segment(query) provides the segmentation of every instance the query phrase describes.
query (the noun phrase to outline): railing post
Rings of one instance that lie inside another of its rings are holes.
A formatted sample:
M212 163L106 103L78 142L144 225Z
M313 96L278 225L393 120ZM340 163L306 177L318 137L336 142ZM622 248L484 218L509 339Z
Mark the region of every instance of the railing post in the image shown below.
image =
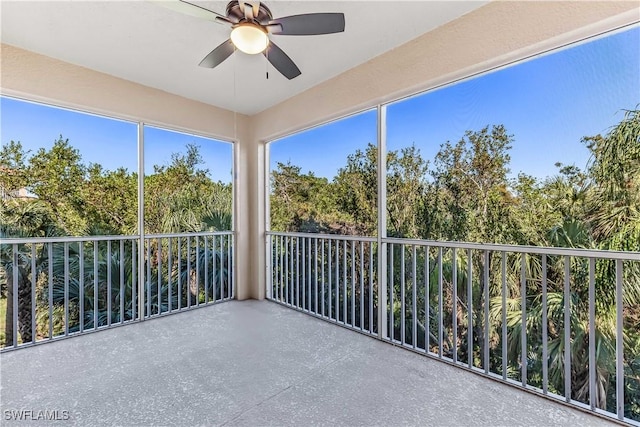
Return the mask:
M378 105L377 110L377 171L378 193L377 213L378 225L377 240L378 254L377 258L378 268L378 335L380 339L385 339L387 335L387 245L383 239L387 238L386 193L386 115L387 109L386 105Z
M145 245L144 196L144 123L139 121L138 126L138 233L139 237L138 252L138 314L139 320L144 320L145 314L145 288L144 290L145 274L144 270L145 260L144 249Z

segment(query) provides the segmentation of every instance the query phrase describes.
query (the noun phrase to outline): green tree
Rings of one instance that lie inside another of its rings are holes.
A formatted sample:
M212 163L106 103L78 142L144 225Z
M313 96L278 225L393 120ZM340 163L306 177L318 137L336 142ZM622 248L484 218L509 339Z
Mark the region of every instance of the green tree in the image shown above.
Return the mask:
M14 330L13 317L15 308L13 304L14 288L18 291L18 305L17 309L18 329L22 342L30 342L32 338L32 304L31 293L38 276L37 272L41 270L44 257L40 252L35 256L36 271L31 271L31 262L30 253L26 251L28 245L18 244L15 252L12 244L0 247L0 276L4 278L3 282L6 298L0 302L6 304L6 309L4 323L4 346L13 346L13 334ZM56 224L56 219L48 205L40 201L1 200L0 205L0 240L4 237L48 237L58 235L60 231Z
M48 151L41 147L29 160L28 174L30 183L29 190L41 200L49 205L53 213L59 218L62 228L72 235L79 235L86 234L87 223L82 214L82 186L84 182L86 168L81 162L81 156L78 150L71 146L68 139L63 139L61 135L54 143L53 147Z
M0 189L5 195L28 186L29 182L29 177L26 162L29 152L24 150L22 144L18 142L11 141L7 144L3 144L0 150Z
M513 142L513 136L508 134L503 125L488 126L478 131L466 131L464 137L454 145L448 142L442 145L434 160L434 167L430 172L434 181L427 194L428 203L426 215L437 216L438 220L432 220L425 237L430 238L480 242L511 243L508 230L511 220L509 213L512 202L512 196L508 189L508 178L510 157L508 153Z

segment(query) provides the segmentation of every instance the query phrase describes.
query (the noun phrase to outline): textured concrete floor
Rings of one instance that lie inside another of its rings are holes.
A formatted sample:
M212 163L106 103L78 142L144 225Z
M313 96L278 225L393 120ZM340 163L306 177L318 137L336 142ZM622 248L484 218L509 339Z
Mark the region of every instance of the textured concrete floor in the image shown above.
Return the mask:
M385 426L413 425L430 426L442 425L459 426L484 425L581 426L610 424L598 418L333 325L269 302L234 301L41 346L5 353L0 356L2 423L10 424L5 411L15 409L69 411L70 420L50 423L54 425L217 425L250 426L278 425Z

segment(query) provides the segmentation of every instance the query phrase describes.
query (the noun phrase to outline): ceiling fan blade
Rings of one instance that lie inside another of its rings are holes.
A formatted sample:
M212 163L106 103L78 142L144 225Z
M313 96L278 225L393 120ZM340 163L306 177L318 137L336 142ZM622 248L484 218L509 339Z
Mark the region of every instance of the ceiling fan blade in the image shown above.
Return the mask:
M237 23L232 20L225 17L223 17L217 16L215 20L217 23L234 25Z
M146 0L175 11L191 16L215 22L217 17L225 17L206 8L181 0Z
M302 73L292 60L274 43L270 41L269 45L263 54L274 67L282 74L290 80L300 75Z
M278 24L269 24L263 26L266 31L271 34L277 34L282 30L282 26Z
M269 21L269 25L276 24L281 25L282 30L278 32L274 31L273 34L282 35L317 35L343 32L345 28L345 19L343 13L314 13L310 14L295 15L279 18Z
M235 51L235 47L230 39L221 44L209 53L199 64L199 66L209 68L213 68L215 67L224 61Z

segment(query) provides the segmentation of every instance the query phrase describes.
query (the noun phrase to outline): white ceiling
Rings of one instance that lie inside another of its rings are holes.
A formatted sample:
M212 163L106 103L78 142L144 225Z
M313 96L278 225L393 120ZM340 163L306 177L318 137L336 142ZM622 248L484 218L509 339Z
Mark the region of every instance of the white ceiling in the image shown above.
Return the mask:
M316 12L341 12L345 13L346 29L344 33L316 36L271 36L273 40L290 56L302 71L302 75L290 81L278 73L261 54L252 56L237 52L214 70L197 66L205 55L228 38L230 30L227 26L181 14L148 1L2 1L0 5L2 42L185 97L249 115L255 114L387 51L487 3L483 1L309 1L265 1L275 17ZM191 1L223 15L227 1Z

